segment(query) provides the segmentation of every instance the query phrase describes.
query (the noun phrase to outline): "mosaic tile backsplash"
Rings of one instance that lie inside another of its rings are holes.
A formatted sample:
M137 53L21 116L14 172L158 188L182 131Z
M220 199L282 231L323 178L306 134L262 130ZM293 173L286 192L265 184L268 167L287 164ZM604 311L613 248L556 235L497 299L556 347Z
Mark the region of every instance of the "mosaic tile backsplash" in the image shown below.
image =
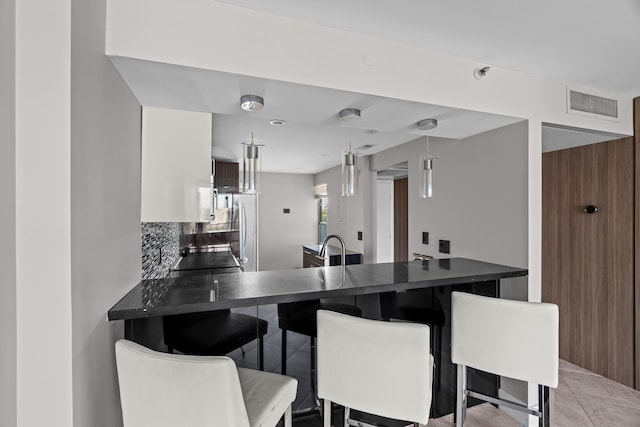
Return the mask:
M176 263L179 257L179 249L181 229L181 223L141 223L142 235L142 279L156 279L166 277L169 271Z

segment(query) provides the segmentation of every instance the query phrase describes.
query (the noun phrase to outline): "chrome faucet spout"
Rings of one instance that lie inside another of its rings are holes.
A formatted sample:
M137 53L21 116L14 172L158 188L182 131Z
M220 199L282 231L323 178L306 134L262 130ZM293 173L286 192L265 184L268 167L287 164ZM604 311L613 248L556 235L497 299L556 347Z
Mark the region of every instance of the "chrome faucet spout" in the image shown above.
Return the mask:
M346 264L346 245L343 238L337 234L331 234L327 236L323 241L319 256L326 259L328 258L327 254L326 256L328 243L333 237L339 241L341 248L341 264L344 268Z

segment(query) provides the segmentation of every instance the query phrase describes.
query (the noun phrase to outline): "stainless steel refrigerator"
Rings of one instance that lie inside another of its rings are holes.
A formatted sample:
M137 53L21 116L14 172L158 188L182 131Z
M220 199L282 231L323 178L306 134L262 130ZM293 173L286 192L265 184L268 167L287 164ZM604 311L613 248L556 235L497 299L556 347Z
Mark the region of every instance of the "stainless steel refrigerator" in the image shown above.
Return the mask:
M258 231L258 210L259 206L258 195L254 194L240 194L240 201L240 263L243 271L248 272L259 271Z

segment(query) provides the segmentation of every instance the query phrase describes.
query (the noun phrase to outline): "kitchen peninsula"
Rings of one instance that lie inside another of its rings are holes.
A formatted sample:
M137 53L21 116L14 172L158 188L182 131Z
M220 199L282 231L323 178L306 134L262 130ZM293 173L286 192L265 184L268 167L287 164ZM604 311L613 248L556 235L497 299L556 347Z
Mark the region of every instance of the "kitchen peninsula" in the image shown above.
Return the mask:
M199 275L161 279L143 280L108 311L108 319L129 321L176 314L308 300L323 298L375 294L384 292L467 284L488 287L493 291L500 279L527 275L527 270L463 258L446 259L376 264L360 264L326 267L256 272Z
M463 258L453 258L376 264L356 264L286 270L219 274L211 273L142 281L108 311L108 320L125 320L125 337L157 350L166 351L162 335L163 317L178 314L196 313L229 309L269 320L269 328L278 328L277 314L270 318L268 312L275 313L275 305L316 300L336 299L341 302L356 305L365 317L382 319L393 318L412 321L419 321L432 325L432 347L435 359L441 362L436 369L433 399L434 416L451 413L454 407L455 369L450 360L449 347L451 328L450 317L451 291L458 290L491 296L499 296L499 284L501 279L527 276L528 270ZM499 382L496 376L471 373L468 378L477 390L489 394L496 394ZM267 345L266 360L280 360L280 347ZM391 316L386 314L382 308L390 302L400 304ZM403 313L417 313L420 319L405 318ZM417 302L419 306L401 306L408 300L410 305ZM279 372L280 366L273 365L272 372ZM259 331L256 322L256 338Z

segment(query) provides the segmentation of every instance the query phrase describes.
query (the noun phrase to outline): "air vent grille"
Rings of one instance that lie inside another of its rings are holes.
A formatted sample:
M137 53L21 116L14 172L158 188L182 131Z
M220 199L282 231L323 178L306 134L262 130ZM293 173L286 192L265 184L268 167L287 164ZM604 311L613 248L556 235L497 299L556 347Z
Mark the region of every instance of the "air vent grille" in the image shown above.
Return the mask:
M572 90L569 90L569 111L587 113L591 115L603 116L607 118L618 119L618 104L617 100L607 98L588 94Z

